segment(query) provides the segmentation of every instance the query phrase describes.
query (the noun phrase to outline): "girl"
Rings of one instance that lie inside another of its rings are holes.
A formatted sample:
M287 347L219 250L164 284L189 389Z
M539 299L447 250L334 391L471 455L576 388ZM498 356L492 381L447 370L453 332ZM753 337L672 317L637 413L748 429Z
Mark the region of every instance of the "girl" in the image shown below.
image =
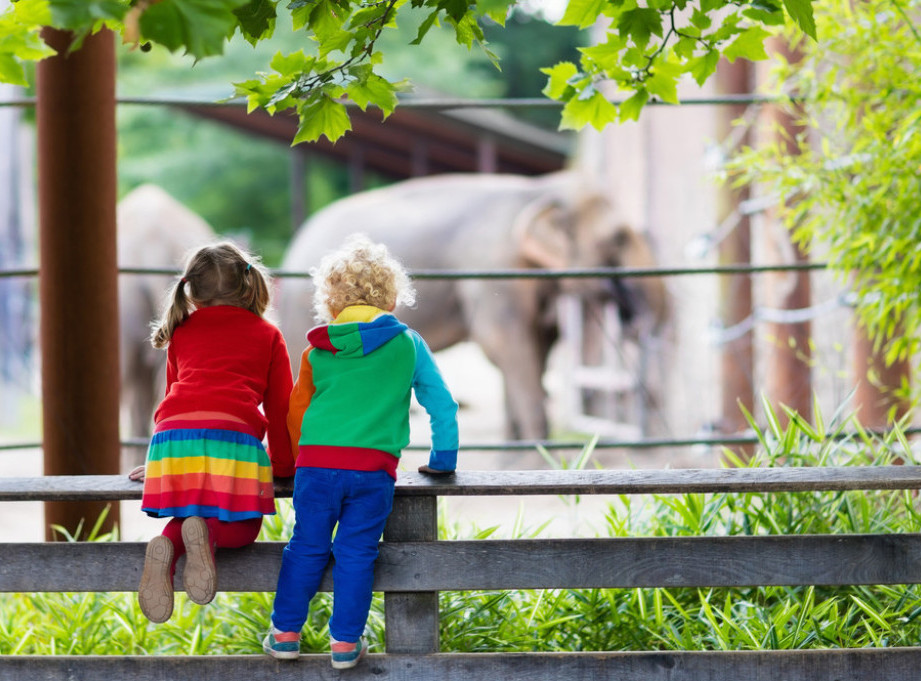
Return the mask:
M221 243L199 249L191 258L151 339L155 348L167 348L167 393L154 414L155 431L148 450L146 466L133 470L128 477L144 481L142 510L154 517L171 517L162 534L149 541L138 593L139 606L151 622L166 622L173 611L173 577L179 556L187 554L182 582L191 601L207 605L216 593L215 548L238 548L255 542L265 514L275 514L273 476L290 477L296 471L286 421L292 378L287 348L279 330L262 317L270 303L267 278L259 264L231 243ZM268 453L261 442L268 434Z

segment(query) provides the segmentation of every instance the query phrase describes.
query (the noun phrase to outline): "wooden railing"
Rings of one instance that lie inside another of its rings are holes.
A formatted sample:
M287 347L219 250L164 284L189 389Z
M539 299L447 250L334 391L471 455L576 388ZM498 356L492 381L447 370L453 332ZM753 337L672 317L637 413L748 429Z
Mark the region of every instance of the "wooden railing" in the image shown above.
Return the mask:
M762 651L542 653L439 653L438 591L580 588L709 587L888 584L921 582L921 534L617 538L438 541L436 504L438 496L605 495L822 491L823 490L921 489L921 470L911 465L878 467L662 470L460 472L451 479L433 479L414 473L401 473L376 570L375 589L385 594L386 653L369 655L348 677L384 681L572 680L665 681L857 681L914 680L921 675L921 648ZM0 680L179 679L226 681L269 679L339 678L324 655L305 655L297 662L277 662L263 655L233 656L0 656ZM0 592L135 591L141 574L145 545L133 542L63 543L0 543ZM0 501L140 499L141 485L121 476L70 476L0 479ZM217 552L221 591L273 591L284 543L260 542L247 548ZM290 487L278 486L278 495L291 495ZM328 573L322 588L331 588Z

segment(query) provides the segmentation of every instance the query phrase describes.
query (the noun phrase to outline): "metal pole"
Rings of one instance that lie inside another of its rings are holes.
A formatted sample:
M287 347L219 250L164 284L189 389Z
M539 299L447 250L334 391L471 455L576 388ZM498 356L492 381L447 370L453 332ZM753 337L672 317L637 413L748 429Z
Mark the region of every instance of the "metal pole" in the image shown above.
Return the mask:
M750 413L754 413L754 357L752 331L724 344L721 360L722 378L720 431L727 434L740 434L749 427L740 406L740 402ZM734 227L719 244L719 265L751 265L751 216L741 213L740 204L750 198L751 192L748 186L734 188L726 184L720 190L717 197L717 217L720 224L734 215L738 216ZM752 275L737 274L719 278L720 318L725 329L741 323L752 315ZM716 73L716 84L720 94L747 94L753 89L753 68L749 62L740 59L732 63L721 61ZM734 128L734 121L744 115L748 104L721 107L718 111L717 131L720 141L729 138ZM753 447L741 446L736 452L746 458L751 456ZM747 131L738 143L750 144L750 135ZM724 153L729 154L732 150L727 148Z
M899 359L890 364L885 363L885 339L876 348L865 327L855 322L853 359L854 377L856 384L854 401L857 417L862 426L872 429L881 429L890 427L892 423L908 413L911 407L910 401L907 396L896 393L897 389L910 384L912 368L910 358ZM898 337L899 329L892 337Z
M767 332L771 348L766 379L766 393L769 401L776 409L778 418L784 425L787 421L786 414L778 407L785 404L809 422L812 418L811 322L771 323ZM811 279L807 269L780 275L768 275L767 281L774 307L785 309L804 309L811 305ZM767 122L773 125L772 134L775 142L784 146L789 156L801 153L795 138L802 128L793 116L774 105L766 105L765 110ZM772 38L768 43L791 64L802 57L782 38ZM808 256L804 248L792 242L789 235L779 237L791 240L789 246L795 265L808 263Z
M117 474L119 466L119 378L116 233L115 59L114 35L107 29L87 38L80 49L68 55L71 33L47 29L42 36L59 54L39 63L37 77L37 119L40 228L40 288L44 471L48 475ZM84 522L83 539L107 504L103 502L50 502L45 505L46 538L56 538L51 525L60 525L73 535ZM104 530L111 529L118 519L117 504L110 510Z

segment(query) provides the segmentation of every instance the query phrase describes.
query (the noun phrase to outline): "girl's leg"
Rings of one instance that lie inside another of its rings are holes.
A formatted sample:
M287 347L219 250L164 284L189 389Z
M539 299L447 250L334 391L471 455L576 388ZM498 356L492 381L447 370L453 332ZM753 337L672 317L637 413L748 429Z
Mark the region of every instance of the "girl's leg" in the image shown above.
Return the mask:
M296 472L294 494L295 524L292 536L284 550L272 615L272 625L280 632L300 632L306 620L310 601L318 590L330 556L332 531L338 520L342 494L342 471L326 469L300 468Z
M329 626L331 637L337 641L353 643L359 641L364 631L371 603L375 561L378 555L378 546L384 527L392 509L394 480L384 471L366 472L348 471L352 481L348 495L343 503L337 532L333 545L335 560L333 571L334 591L334 607Z
M209 532L209 542L212 552L217 548L239 548L254 543L262 527L262 517L234 522L221 521L215 518L204 519ZM184 518L172 518L164 529L162 534L170 539L175 549L172 571L174 575L177 560L187 551L182 540L181 528Z
M212 549L221 548L239 548L253 544L256 540L261 529L263 520L261 517L232 522L221 521L215 518L209 518L205 519L209 534Z
M177 563L180 557L185 554L186 549L182 540L181 529L184 518L172 518L163 529L162 535L169 539L173 547L173 555L170 567L170 580L174 577Z

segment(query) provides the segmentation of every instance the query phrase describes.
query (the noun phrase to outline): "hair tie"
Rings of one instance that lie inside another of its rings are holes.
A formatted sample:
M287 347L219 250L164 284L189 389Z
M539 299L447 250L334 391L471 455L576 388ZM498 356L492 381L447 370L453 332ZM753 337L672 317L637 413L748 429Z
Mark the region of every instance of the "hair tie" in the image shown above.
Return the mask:
M182 284L184 284L188 283L188 281L186 277L182 277L180 280L181 285Z
M247 272L251 270L252 266L252 264L251 263L247 263L245 270Z

